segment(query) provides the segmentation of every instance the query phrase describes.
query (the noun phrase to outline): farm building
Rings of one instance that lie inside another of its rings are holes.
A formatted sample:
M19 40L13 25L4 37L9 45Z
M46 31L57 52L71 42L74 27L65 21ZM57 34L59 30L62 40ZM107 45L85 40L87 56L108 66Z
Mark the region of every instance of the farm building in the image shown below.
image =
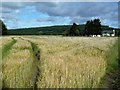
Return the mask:
M115 36L115 30L113 29L109 29L107 30L103 30L102 32L102 36Z

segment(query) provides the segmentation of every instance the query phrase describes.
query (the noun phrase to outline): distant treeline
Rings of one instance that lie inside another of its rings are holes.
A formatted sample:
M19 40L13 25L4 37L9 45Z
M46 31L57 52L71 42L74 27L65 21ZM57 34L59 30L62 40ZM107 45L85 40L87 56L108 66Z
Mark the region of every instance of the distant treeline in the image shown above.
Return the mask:
M104 30L108 30L112 28L113 29L112 27L106 26L100 24L100 20L96 19L95 20L87 21L86 24L77 25L76 23L73 23L73 25L63 25L55 26L41 27L27 28L11 29L7 30L6 26L5 25L2 20L0 20L1 24L0 26L2 26L1 29L2 36L3 35L58 35L73 36L85 36L85 35L89 36L89 34L100 34L101 36L101 31ZM120 29L116 29L116 36L120 35ZM93 23L94 21L95 23L95 24ZM98 26L100 27L97 27Z
M55 26L43 27L29 28L14 29L12 29L8 30L8 35L66 35L67 32L71 29L72 25L63 25L59 26ZM83 36L85 35L85 25L77 25L77 26L79 29L79 34L76 35ZM101 26L102 30L108 30L112 28L108 26L102 26L104 25ZM120 32L119 28L116 32L116 36L118 33L119 30Z

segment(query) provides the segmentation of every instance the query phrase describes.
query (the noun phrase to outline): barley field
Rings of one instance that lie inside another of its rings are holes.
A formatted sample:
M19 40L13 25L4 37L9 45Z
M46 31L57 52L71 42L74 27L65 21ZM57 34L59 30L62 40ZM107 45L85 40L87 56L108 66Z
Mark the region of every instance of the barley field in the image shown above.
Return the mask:
M4 55L4 57L2 57L2 87L5 88L97 88L101 87L101 81L104 76L109 72L116 69L117 65L117 61L116 58L118 58L117 45L117 37L73 37L53 36L11 36L7 37L2 37L2 43L0 43L2 52ZM5 48L6 45L10 47L11 48ZM6 53L6 49L10 49L7 51L7 55ZM111 51L111 48L114 48L113 51Z

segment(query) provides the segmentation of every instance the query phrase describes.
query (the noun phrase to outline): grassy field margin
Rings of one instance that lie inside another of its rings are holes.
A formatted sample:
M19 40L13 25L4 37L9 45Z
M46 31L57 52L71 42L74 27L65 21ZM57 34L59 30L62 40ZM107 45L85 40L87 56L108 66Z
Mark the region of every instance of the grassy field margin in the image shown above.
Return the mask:
M34 61L33 59L33 66L32 70L33 74L33 88L36 89L38 88L37 84L38 80L38 78L40 75L40 70L38 66L40 61L40 51L36 44L30 41L29 42L31 43L32 51L31 52L33 56Z
M2 47L0 47L0 89L2 89ZM2 37L0 37L0 42L2 42Z
M106 57L105 58L107 63L106 66L106 75L102 78L100 83L100 87L105 88L117 88L118 86L118 81L117 83L118 77L118 69L119 71L118 64L119 59L118 52L118 39L112 47L110 47L110 48L106 53Z

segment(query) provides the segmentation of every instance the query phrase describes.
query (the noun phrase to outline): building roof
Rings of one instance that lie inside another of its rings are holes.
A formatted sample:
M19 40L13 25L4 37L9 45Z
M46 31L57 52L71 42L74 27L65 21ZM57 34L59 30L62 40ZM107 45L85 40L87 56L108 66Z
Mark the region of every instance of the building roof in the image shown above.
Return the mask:
M113 33L113 30L103 30L102 33Z

